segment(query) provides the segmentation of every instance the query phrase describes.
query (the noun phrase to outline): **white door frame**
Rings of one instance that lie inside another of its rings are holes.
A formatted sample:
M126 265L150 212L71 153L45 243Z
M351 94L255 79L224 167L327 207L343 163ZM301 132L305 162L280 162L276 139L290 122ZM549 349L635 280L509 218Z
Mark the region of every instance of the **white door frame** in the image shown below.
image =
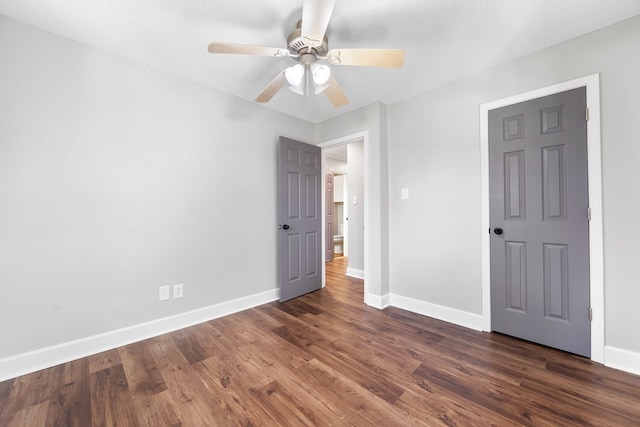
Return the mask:
M368 131L364 131L316 144L316 145L322 149L321 154L322 164L325 164L326 149L327 149L354 142L363 141L364 155L363 163L364 169L364 193L365 197L364 220L364 302L369 305L377 306L376 301L369 301L368 294L369 296L368 287L369 269L373 262L369 258L371 255L368 242L371 242L369 222L371 204L367 201L372 199L369 196L369 171L370 167L368 154L369 150L369 135ZM326 287L326 272L324 267L326 250L326 227L323 226L322 231L323 234L322 239L322 286ZM325 215L326 204L325 197L326 188L325 185L325 179L322 182L322 214Z
M590 300L593 317L591 325L591 359L604 364L605 331L604 292L603 216L600 117L600 94L599 73L587 76L480 105L481 204L482 285L482 319L484 331L491 331L490 247L490 236L488 231L490 226L488 115L490 110L581 87L586 87L589 118L587 126L588 178L591 219L589 223L590 285Z

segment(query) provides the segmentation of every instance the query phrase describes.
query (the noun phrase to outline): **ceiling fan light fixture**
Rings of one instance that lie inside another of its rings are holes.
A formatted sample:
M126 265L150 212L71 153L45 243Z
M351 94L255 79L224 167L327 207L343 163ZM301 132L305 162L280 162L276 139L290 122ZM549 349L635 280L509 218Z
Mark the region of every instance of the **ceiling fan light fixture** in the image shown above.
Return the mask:
M293 85L289 86L289 89L293 92L300 95L304 96L305 94L304 85L301 83L300 85L294 86Z
M296 87L301 85L304 75L305 69L303 65L299 64L294 64L296 65L290 67L285 70L285 76L287 81L291 86Z
M325 91L329 86L329 85L330 84L326 83L322 85L314 85L315 89L315 95L317 95Z
M329 66L319 64L315 62L310 65L312 77L316 85L321 86L327 83L330 77L331 73Z
M302 19L288 36L286 49L252 45L215 42L209 44L208 52L219 54L243 54L276 57L290 57L295 61L295 65L286 68L277 75L256 98L256 102L265 103L272 99L274 95L288 84L291 91L301 95L325 94L333 106L337 108L346 105L349 101L333 75L328 65L321 64L320 61L327 61L332 65L343 65L396 68L401 67L405 60L405 51L400 49L364 49L358 48L329 50L328 40L326 32L335 4L337 0L303 0Z

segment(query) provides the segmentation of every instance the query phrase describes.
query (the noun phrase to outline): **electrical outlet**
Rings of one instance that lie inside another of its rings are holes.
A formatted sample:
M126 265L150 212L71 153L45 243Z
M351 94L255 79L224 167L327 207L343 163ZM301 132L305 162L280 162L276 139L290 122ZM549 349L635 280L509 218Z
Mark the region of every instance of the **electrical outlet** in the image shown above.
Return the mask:
M160 286L159 289L159 299L160 301L169 300L170 298L170 286L168 285L164 286Z
M183 284L177 284L173 285L173 297L174 299L181 298L184 296L183 291Z

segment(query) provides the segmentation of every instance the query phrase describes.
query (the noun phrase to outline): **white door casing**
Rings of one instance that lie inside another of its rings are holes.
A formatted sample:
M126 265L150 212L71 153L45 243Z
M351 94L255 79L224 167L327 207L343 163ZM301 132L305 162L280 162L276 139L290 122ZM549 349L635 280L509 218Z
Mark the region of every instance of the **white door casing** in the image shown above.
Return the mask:
M589 113L589 120L587 124L587 145L588 167L589 201L591 212L591 220L589 224L590 300L593 317L591 328L591 359L604 364L604 275L602 187L599 74L588 76L483 104L480 107L481 181L481 226L482 258L482 282L483 330L491 331L490 247L490 236L488 232L490 226L488 116L490 110L585 86L587 93L587 106Z

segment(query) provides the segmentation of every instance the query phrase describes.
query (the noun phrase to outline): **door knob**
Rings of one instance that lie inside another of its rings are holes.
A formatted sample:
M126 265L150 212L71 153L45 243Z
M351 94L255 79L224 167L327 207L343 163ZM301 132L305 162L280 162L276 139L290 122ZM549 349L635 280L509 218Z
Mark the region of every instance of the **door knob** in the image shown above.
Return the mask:
M503 229L501 228L495 228L494 231L495 234L498 235L502 235L503 233Z
M287 230L291 227L289 225L285 224L281 227L285 230Z

